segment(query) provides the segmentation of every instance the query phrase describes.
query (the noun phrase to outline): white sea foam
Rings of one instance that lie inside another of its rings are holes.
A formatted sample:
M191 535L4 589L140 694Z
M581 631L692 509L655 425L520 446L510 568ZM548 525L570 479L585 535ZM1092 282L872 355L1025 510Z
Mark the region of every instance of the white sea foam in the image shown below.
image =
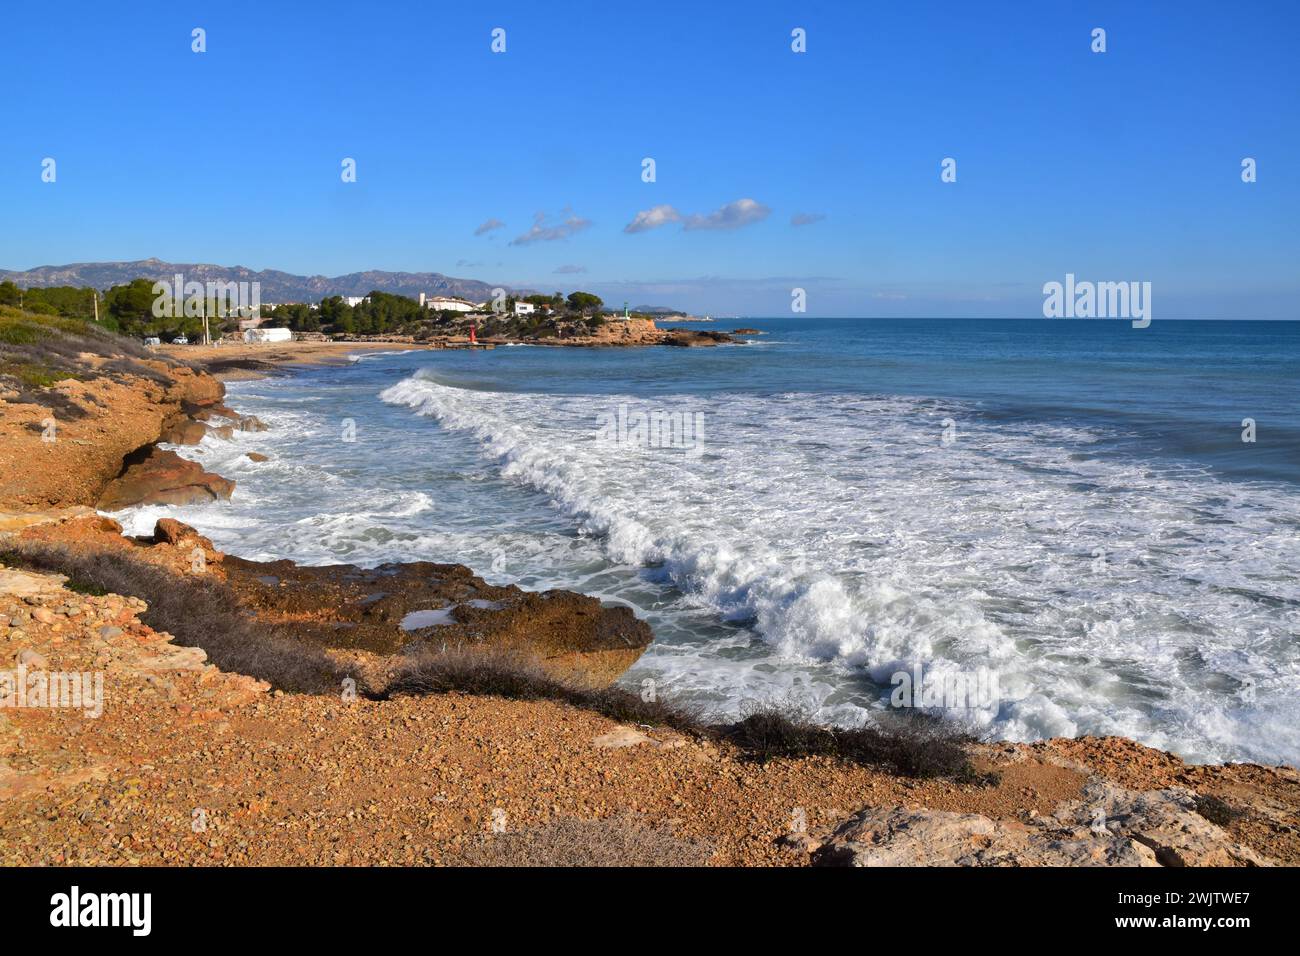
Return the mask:
M1100 435L1077 427L986 423L971 409L921 399L791 394L760 399L743 395L657 397L656 406L704 413L707 445L698 457L673 449L622 453L597 439L597 411L645 401L632 396L578 397L462 390L419 374L388 389L380 396L473 437L504 479L542 492L619 566L644 568L638 587L675 588L671 610L659 608L660 638L629 678L652 675L724 709L737 709L744 698L799 693L833 719L852 719L861 707L878 706L891 673L919 664L933 675L978 667L996 668L1003 700L983 721L1000 737L1020 740L1063 734L1122 734L1202 760L1245 759L1299 763L1300 505L1285 491L1087 454ZM625 577L608 595L638 603ZM945 418L956 422L956 442L941 442Z

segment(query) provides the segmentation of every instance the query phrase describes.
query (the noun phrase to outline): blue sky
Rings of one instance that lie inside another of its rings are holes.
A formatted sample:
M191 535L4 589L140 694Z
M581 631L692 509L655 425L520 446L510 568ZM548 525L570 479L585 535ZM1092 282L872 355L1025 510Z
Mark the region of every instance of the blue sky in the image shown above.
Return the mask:
M644 4L250 3L14 4L6 11L0 86L7 113L0 153L0 268L151 257L331 275L366 269L432 271L553 291L589 287L610 301L670 305L729 315L790 315L791 288L806 288L809 315L1028 316L1041 314L1043 283L1073 272L1081 279L1151 281L1156 318L1300 318L1300 3L1266 3L650 3ZM679 218L647 231L625 232L639 212L669 205ZM1258 183L1241 183L1242 158L1258 160ZM1107 29L1107 53L1090 52L1092 28ZM192 28L207 30L207 53L190 52ZM342 158L357 160L357 183L340 182ZM944 157L957 159L957 183L939 181ZM57 182L41 183L42 158L56 158ZM791 52L792 28L807 30L807 53ZM506 53L490 52L492 28L506 29ZM641 182L642 158L656 159L657 182ZM825 217L793 226L797 214ZM475 235L489 219L505 225Z

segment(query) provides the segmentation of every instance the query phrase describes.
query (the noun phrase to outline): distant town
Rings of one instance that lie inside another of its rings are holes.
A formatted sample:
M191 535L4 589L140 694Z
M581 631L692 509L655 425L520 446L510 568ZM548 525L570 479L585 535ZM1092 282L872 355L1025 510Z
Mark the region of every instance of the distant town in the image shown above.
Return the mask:
M668 310L638 311L626 306L611 310L598 295L578 289L566 294L516 294L495 288L493 297L480 302L456 296L420 293L415 298L375 290L364 296L328 295L315 302L261 302L256 287L251 297L236 283L184 283L178 274L175 285L142 277L101 291L91 287L57 286L24 289L9 279L0 283L0 305L16 306L33 313L96 321L105 328L152 343L242 342L396 337L413 341L468 334L480 336L539 340L591 336L609 321L666 318L692 322L693 317Z

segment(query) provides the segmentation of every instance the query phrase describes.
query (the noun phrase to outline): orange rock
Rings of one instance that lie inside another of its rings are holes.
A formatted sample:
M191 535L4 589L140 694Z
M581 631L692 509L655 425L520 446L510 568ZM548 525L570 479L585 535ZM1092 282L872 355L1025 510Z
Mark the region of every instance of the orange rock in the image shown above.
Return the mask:
M159 441L173 444L186 445L197 445L208 432L208 426L201 422L190 419L181 422L166 429L159 437Z
M236 482L205 471L200 465L182 458L173 452L152 448L141 460L131 464L123 474L111 482L100 497L99 507L105 510L114 511L141 504L160 504L183 505L229 499Z

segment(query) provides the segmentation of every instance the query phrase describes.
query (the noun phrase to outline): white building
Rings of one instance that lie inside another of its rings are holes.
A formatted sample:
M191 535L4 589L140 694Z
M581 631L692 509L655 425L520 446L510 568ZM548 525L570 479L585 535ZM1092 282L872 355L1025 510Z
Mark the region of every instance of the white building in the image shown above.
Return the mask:
M514 308L514 314L531 314L536 311L536 307L534 304L521 301L516 301Z
M248 343L267 343L292 341L293 335L290 329L284 328L254 328L243 331L243 342Z
M343 296L342 299L343 303L350 307L356 308L355 307L363 303L369 303L369 297Z
M419 305L434 311L474 312L478 307L474 304L459 298L435 296L428 296L424 293L419 294Z

